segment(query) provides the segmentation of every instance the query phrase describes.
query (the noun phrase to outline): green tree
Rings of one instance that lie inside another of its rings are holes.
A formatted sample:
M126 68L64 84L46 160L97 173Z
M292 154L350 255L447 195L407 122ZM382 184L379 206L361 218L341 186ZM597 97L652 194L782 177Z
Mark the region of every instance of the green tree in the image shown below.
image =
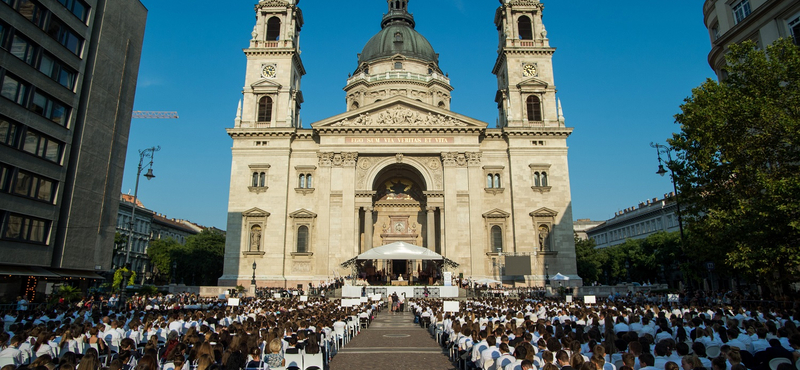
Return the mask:
M131 271L124 267L123 267L116 270L113 277L113 281L111 289L114 292L119 291L124 278L123 276L124 272L130 272L131 274L126 286L135 284L136 274L135 272Z
M576 235L575 238L576 258L577 270L579 276L583 279L586 284L600 280L600 276L602 273L602 265L604 264L606 255L601 250L597 250L595 241L593 239L581 240Z
M170 282L173 274L177 283L204 285L216 285L217 279L222 275L225 241L225 236L221 233L207 229L198 234L186 237L186 244L182 245L173 239L159 240L152 241L148 249L148 255L159 272L159 282L165 283ZM172 270L173 261L176 265L176 271Z
M149 244L147 251L148 256L151 262L158 272L158 273L154 280L159 283L166 283L170 282L172 272L171 267L173 259L173 256L176 252L184 247L172 238L167 239L152 240Z
M81 290L75 287L68 285L62 285L58 290L55 295L58 298L62 298L68 303L79 300L82 296Z
M688 230L692 237L684 253L690 261L717 261L717 270L723 269L766 282L788 283L797 280L800 257L796 250L800 240L800 82L800 50L787 39L781 39L762 51L752 42L731 46L727 58L726 77L720 84L710 79L694 90L681 107L682 112L675 117L682 129L669 142L677 152L677 159L668 165L675 171Z

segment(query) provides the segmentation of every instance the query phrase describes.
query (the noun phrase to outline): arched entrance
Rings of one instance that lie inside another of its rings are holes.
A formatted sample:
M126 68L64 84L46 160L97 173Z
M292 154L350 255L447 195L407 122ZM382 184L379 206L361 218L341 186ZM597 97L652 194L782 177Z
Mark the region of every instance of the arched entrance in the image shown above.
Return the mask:
M371 217L364 216L364 233L372 233L363 238L362 252L380 246L398 242L403 242L427 248L436 251L435 240L429 240L436 233L428 232L429 227L436 224L435 220L428 220L436 217L434 213L426 211L427 200L425 193L428 187L423 175L413 166L401 163L386 166L375 176L372 185L373 195ZM402 276L404 281L433 278L437 269L435 264L425 261L421 263L408 260L391 260L366 264L366 273L373 277L388 276L385 280L397 280Z

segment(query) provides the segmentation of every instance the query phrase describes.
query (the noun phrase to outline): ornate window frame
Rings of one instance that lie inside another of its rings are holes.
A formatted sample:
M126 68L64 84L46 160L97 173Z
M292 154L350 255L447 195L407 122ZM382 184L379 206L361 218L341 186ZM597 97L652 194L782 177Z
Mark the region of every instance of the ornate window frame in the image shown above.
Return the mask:
M268 220L270 213L258 208L252 208L242 213L242 230L240 244L247 247L241 249L244 256L263 256L265 253L264 237ZM261 233L259 241L255 245L252 239L251 230L256 226L260 227Z
M313 256L314 252L314 233L317 214L305 209L300 209L289 214L289 218L293 221L291 222L292 228L292 242L291 246L292 250L290 254L294 257L301 256ZM306 226L308 230L307 252L297 252L298 231L301 226Z
M508 220L510 213L499 209L494 209L483 214L485 227L486 243L485 252L487 256L499 256L508 251L509 248L508 239L506 235ZM493 226L499 226L501 230L503 250L502 252L495 252L492 248L492 240L491 231Z
M534 231L535 239L534 250L541 254L551 254L555 255L558 253L555 249L555 244L553 232L558 212L548 208L544 207L533 211L529 214L532 218L532 224ZM544 236L544 240L540 240L541 237L540 230L546 227L548 234Z
M532 190L536 191L541 193L550 192L552 188L550 179L552 178L550 169L552 165L548 164L537 164L533 163L528 165L531 171L531 185ZM540 180L543 173L545 177L545 183L542 183L541 180L537 183L537 176L540 176Z
M504 178L505 180L504 171L505 167L501 165L487 165L483 167L484 177L483 177L486 181L484 190L488 193L490 193L494 195L503 193L505 188L504 187ZM489 176L492 176L493 181L491 186L489 186Z
M251 176L250 176L248 189L250 192L259 193L265 192L268 188L269 170L272 166L268 164L250 164L249 167ZM253 184L254 177L257 173L259 177L257 184ZM259 185L257 186L252 186L254 185Z
M305 195L309 194L314 192L315 188L313 187L317 179L315 171L316 171L317 167L313 165L299 165L295 166L297 185L295 189L296 192ZM306 180L310 175L311 179L311 186L307 186ZM303 179L301 182L301 178Z

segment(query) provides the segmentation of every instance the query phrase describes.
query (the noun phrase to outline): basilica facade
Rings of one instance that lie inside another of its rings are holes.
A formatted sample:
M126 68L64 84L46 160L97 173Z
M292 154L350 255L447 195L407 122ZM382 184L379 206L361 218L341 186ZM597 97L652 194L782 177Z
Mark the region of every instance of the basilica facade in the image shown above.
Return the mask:
M408 10L409 0L388 0L388 12L381 18L381 30L367 42L344 89L347 103L343 113L311 124L310 128L300 127L299 114L303 99L300 80L306 74L297 45L304 18L296 0L261 0L255 7L257 19L248 50L245 88L233 128L227 130L233 141L225 265L220 285L248 284L253 275L259 286L291 287L351 274L341 264L365 251L399 241L427 248L459 264L450 271L468 278L491 278L520 286L543 285L546 277L561 273L577 281L566 140L573 130L567 127L556 94L552 64L553 54L542 19L543 4L536 0L503 0L494 17L500 44L493 72L497 77L496 101L499 115L497 127L451 111L451 81L441 69L433 46L416 30L414 17ZM394 262L378 266L387 274L413 274L424 266Z

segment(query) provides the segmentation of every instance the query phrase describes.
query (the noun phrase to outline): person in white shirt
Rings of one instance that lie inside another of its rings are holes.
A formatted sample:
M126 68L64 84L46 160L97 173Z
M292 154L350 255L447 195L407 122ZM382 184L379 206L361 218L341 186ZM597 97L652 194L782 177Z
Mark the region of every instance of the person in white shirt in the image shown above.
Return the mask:
M496 345L496 337L492 336L488 336L486 341L487 343L487 348L481 351L479 361L475 364L481 369L485 368L485 363L495 360L499 358L501 354Z
M22 338L18 336L14 336L14 337L10 339L9 346L0 352L0 359L4 359L2 361L10 364L13 363L14 367L23 364L23 355L19 348L22 341Z
M482 351L488 348L488 344L487 339L488 335L486 330L480 330L479 335L480 341L474 345L473 345L471 357L470 358L473 363L477 364L480 360Z
M495 360L495 369L504 369L508 365L514 363L516 359L514 357L510 352L509 346L505 343L501 343L498 349L500 353L500 357Z
M642 353L638 358L640 363L641 369L642 370L659 370L659 368L653 366L655 360L652 354L648 353ZM684 369L687 370L692 370L690 369Z

